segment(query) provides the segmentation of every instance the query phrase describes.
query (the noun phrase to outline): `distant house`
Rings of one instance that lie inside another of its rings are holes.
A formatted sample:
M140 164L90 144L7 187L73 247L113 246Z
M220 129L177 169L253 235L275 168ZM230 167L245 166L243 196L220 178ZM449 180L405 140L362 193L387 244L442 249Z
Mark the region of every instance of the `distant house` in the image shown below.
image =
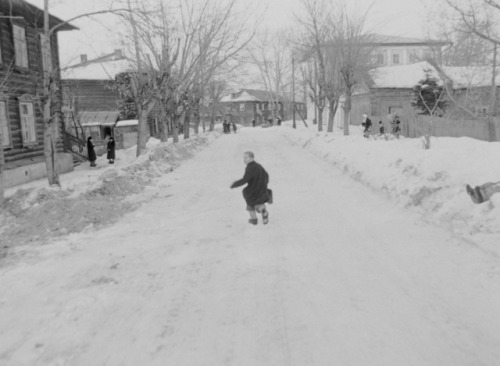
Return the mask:
M227 95L220 100L224 110L224 117L227 121L232 122L239 123L243 125L250 125L254 119L257 125L266 121L274 116L286 120L291 118L291 102L287 103L284 97L275 93L262 90L246 89L242 89L236 92ZM307 113L306 106L302 103L296 102L295 105L297 111L306 119Z
M422 62L405 65L374 68L370 72L370 80L357 87L352 99L352 104L350 116L350 124L355 125L360 125L362 121L362 115L366 114L371 118L373 123L377 122L381 120L385 123L389 123L389 115L396 114L402 118L402 122L405 123L405 116L414 115L415 111L411 104L412 98L412 91L415 85L429 73L439 79L439 73L429 62L423 61ZM341 99L339 108L335 117L335 125L339 127L343 127L344 112L342 106L345 100ZM405 126L402 126L404 131Z
M373 48L373 64L377 66L387 66L406 65L432 59L439 63L441 62L442 54L442 47L450 43L446 41L432 40L396 36L373 34L370 38L366 45Z
M124 57L121 50L115 50L114 52L91 60L86 55L82 55L79 63L71 66L62 71L63 104L66 128L72 133L78 136L82 129L85 136L92 136L94 141L100 141L109 135L113 135L112 131L119 116L119 106L120 96L115 84L115 76L120 73L132 70L133 66L129 60Z
M420 70L423 62L433 60L440 64L442 56L442 48L450 43L448 41L430 40L388 35L372 34L367 37L368 40L363 44L370 49L371 59L371 68L381 73L388 72L398 74L395 81L400 81L402 86L405 80L407 81L408 77L413 81L416 71L418 76L421 76ZM356 86L356 101L351 112L351 119L352 123L360 123L363 112L356 111L370 109L367 95L368 85L375 85L374 88L378 87L369 79ZM382 108L384 113L389 110L401 112L404 107L397 98L390 102L392 92L388 91L393 87L388 86L380 88L380 95L386 93L385 97L379 97L389 104ZM342 108L338 108L335 118L335 124L339 126L343 125L343 112ZM326 106L323 112L323 121L326 121L328 117L328 109ZM309 110L315 108L311 101L308 106ZM394 67L394 69L383 70L384 67ZM305 57L306 61L309 57L306 53ZM413 64L419 64L416 66L409 66ZM399 90L396 94L403 91Z
M8 187L22 183L45 176L44 139L44 128L42 112L37 95L43 75L44 68L51 64L56 76L56 80L60 80L59 69L59 52L57 36L57 32L78 29L73 26L53 16L48 17L50 26L60 25L52 35L50 41L52 54L44 54L40 45L44 36L43 31L44 11L22 0L0 0L0 77L2 88L0 95L0 125L1 137L0 142L3 153L0 157L4 159L4 186ZM63 154L63 145L61 137L62 122L57 131L57 148L59 152L56 167L60 173L74 169L70 155ZM60 98L54 102L54 112L60 112L61 102Z
M452 98L445 94L444 96L447 101L446 113L458 118L479 118L490 115L492 72L491 67L483 66L454 67L446 66L438 67L424 61L415 64L383 67L376 68L370 71L370 79L358 88L352 98L351 125L360 125L363 113L368 114L372 119L388 121L388 115L395 114L401 116L403 122L418 112L411 106L413 88L420 81L425 78L426 72L447 85ZM496 114L500 113L500 76L497 75L495 83L497 91L496 96ZM341 128L343 122L343 109L339 107L334 123Z
M453 90L453 98L461 107L451 106L454 109L449 112L456 116L465 115L469 117L471 113L477 117L483 117L487 115L491 115L491 100L492 70L491 66L467 66L463 67L447 66L439 67ZM494 115L499 115L500 111L500 75L497 73L495 77L496 93L496 110ZM468 112L464 113L464 107Z

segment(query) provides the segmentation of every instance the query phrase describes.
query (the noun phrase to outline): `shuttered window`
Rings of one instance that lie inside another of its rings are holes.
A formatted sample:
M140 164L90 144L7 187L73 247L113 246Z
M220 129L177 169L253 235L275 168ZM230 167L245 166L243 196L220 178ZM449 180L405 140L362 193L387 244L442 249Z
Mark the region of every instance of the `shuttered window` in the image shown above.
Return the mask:
M25 28L21 26L13 24L13 28L15 55L15 60L16 66L28 68L28 59L27 46L25 32Z
M20 112L21 122L23 141L23 145L30 145L36 142L36 132L35 119L33 109L33 103L27 102L20 102Z
M7 105L5 101L0 101L0 121L1 137L1 141L2 147L7 147L11 146L10 132L9 130L7 112Z

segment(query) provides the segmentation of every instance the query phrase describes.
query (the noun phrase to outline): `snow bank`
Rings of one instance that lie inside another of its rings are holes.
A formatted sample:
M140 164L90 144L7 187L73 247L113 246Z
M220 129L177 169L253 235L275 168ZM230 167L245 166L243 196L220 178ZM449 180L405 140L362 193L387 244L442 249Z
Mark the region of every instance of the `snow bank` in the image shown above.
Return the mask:
M15 247L32 242L41 244L52 238L114 223L123 215L133 210L142 203L154 198L161 188L155 185L156 180L177 167L221 134L220 129L213 133L202 133L187 139L181 139L176 145L171 142L163 143L151 137L147 142L146 152L136 158L136 146L123 150L117 150L115 164L109 164L105 156L98 157L95 168L90 167L87 162L76 167L74 171L60 176L62 188L48 188L46 178L10 188L5 193L6 199L0 211L0 232L1 238L0 259Z
M361 129L351 126L350 136L343 136L343 131L337 130L332 133L318 132L317 127L311 124L309 128L305 128L302 123L297 123L297 129L287 128L292 125L287 121L286 128L278 129L293 143L324 159L356 180L393 200L403 206L418 209L428 221L446 227L461 236L468 237L490 249L500 252L500 194L494 195L490 201L478 205L473 203L465 190L466 183L475 186L490 181L500 181L500 171L499 166L500 142L489 143L464 137L460 138L450 138L440 137L431 139L431 149L425 150L420 139L386 139L376 136L368 140L362 137Z

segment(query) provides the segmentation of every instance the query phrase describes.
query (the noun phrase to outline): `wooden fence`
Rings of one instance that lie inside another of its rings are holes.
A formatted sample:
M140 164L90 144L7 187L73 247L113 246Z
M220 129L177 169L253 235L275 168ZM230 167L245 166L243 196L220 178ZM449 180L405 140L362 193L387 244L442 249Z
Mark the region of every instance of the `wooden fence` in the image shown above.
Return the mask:
M410 117L405 121L401 121L406 125L404 129L407 130L406 136L411 137L419 137L427 134L438 137L469 137L486 141L500 141L500 118L489 118L472 120L458 119L451 119L439 117L433 117L422 115Z

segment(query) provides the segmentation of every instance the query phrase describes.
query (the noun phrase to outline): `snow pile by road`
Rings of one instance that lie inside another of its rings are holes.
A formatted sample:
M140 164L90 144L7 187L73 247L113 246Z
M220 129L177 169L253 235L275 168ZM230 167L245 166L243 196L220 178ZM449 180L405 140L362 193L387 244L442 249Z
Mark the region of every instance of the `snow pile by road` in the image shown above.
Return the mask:
M292 142L328 161L356 180L387 196L402 206L416 208L421 212L427 221L446 227L461 236L473 239L490 250L500 251L500 193L492 196L491 200L481 204L474 204L464 190L467 183L473 186L500 181L500 142L491 143L464 137L460 138L431 138L431 149L425 150L420 139L386 139L381 136L365 139L358 126L351 126L350 136L343 136L343 131L337 130L332 133L318 132L317 127L309 123L309 129L301 123L297 123L297 129L292 129L289 121L282 129L276 128Z
M161 190L155 183L158 178L174 169L221 134L219 129L215 132L195 135L176 144L171 142L163 143L153 138L148 139L147 152L136 158L136 147L125 150L117 150L115 164L109 165L105 155L97 158L97 168L91 168L87 162L76 167L74 171L60 176L61 188L49 188L46 178L8 189L5 193L6 199L0 210L0 233L1 237L0 258L4 257L15 248L30 243L41 244L52 238L101 227L114 223L123 215L133 210L142 203L155 198Z

